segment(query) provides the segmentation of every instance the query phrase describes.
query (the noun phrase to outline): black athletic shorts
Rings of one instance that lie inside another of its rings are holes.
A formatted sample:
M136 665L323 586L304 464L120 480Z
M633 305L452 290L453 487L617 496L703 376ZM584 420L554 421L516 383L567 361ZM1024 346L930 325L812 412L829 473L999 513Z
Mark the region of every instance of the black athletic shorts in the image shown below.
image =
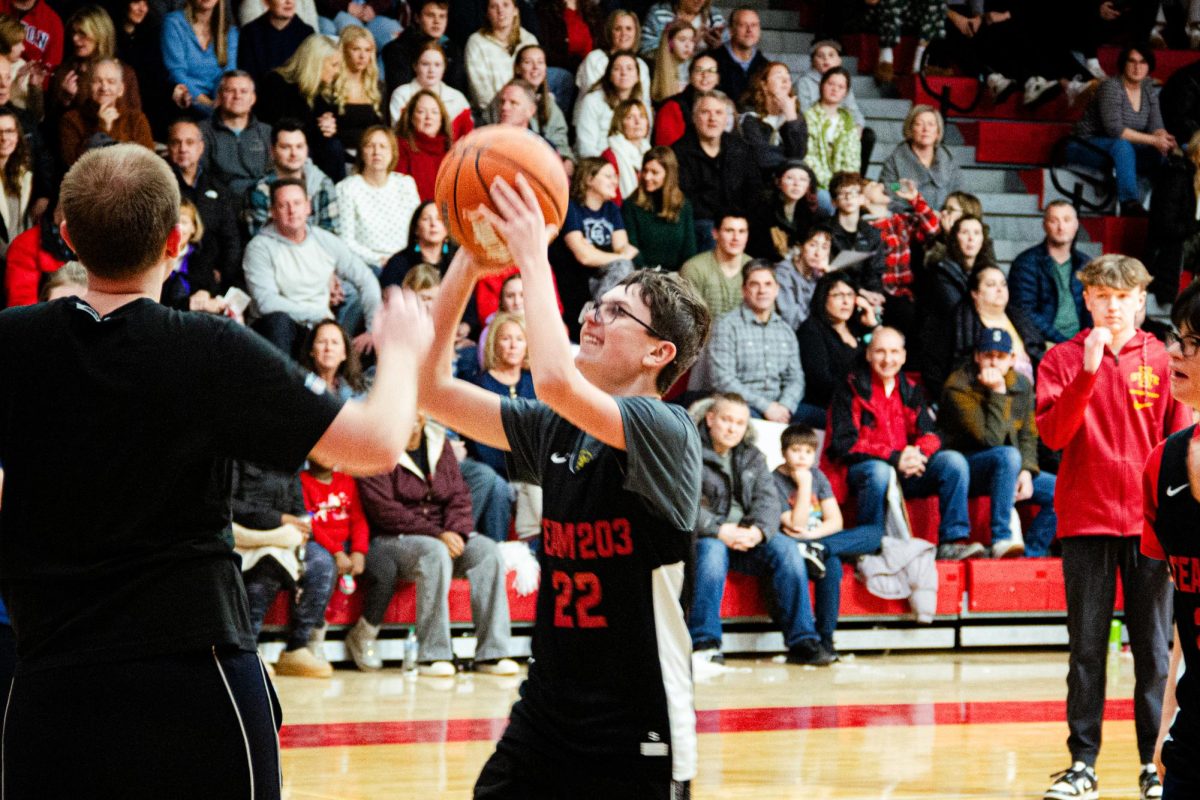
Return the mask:
M45 800L53 798L188 800L277 800L282 793L277 732L282 721L278 700L256 653L230 649L195 652L128 661L67 667L19 675L13 682L4 722L2 775L4 800Z

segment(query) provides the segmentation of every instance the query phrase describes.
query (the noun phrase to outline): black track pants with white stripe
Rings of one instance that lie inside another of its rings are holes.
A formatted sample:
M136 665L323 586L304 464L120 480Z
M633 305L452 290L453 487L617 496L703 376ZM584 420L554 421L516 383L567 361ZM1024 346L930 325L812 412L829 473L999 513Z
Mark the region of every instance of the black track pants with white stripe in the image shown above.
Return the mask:
M175 800L277 800L281 794L278 737L281 714L277 698L255 652L209 651L58 669L17 676L13 683L4 720L0 800L63 798L171 798Z

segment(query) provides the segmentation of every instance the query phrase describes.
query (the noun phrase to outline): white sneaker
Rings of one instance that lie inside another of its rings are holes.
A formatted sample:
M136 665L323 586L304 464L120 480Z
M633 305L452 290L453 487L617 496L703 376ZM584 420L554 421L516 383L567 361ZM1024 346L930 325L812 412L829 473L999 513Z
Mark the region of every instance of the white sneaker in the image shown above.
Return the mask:
M1071 767L1052 776L1055 781L1044 794L1043 800L1099 800L1098 783L1094 769L1079 761L1075 761Z
M993 73L987 76L986 83L989 91L996 102L1000 102L1006 94L1010 92L1014 85L1014 81L999 73Z
M991 557L994 559L1011 558L1021 557L1024 553L1025 548L1023 542L1014 538L1005 540L1001 540L993 544L991 548Z
M1102 81L1108 77L1099 63L1098 58L1088 58L1085 63L1085 66L1089 73L1095 78Z
M1036 104L1049 99L1046 95L1060 89L1060 85L1055 81L1050 81L1039 76L1032 76L1026 81L1025 86L1023 102L1027 106Z
M1143 765L1139 777L1139 794L1140 800L1160 800L1163 796L1163 788L1158 777L1157 769L1153 763Z
M503 658L492 662L475 662L474 668L476 672L500 676L510 676L518 674L519 670L518 664L510 658Z
M418 666L418 671L420 675L431 677L441 677L439 678L453 677L458 673L453 663L449 661L435 661L428 663L423 663Z

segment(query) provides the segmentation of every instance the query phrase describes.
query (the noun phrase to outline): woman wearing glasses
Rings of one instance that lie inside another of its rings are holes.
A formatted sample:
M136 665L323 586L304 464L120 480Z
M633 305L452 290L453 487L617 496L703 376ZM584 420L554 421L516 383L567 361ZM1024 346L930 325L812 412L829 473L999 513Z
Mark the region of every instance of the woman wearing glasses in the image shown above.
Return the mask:
M859 295L854 278L840 271L826 275L817 281L810 307L812 311L797 333L805 382L805 394L794 421L820 429L826 427L826 410L830 405L834 390L845 383L852 366L864 351L878 322L872 305Z
M1200 428L1194 425L1177 433L1158 445L1147 463L1143 483L1146 526L1141 539L1141 554L1169 562L1174 585L1175 637L1163 700L1160 730L1153 760L1163 784L1162 800L1179 800L1200 795L1200 643L1200 582L1195 577L1194 566L1200 558L1200 541L1195 536L1195 521L1200 508L1196 486L1200 486ZM1176 299L1171 318L1178 330L1168 334L1169 388L1175 400L1191 408L1193 416L1200 407L1200 295L1200 283L1193 283ZM1186 667L1183 676L1177 678L1181 659Z
M653 142L657 146L670 146L683 137L693 127L692 114L695 95L697 91L711 91L715 89L719 81L718 67L715 59L708 55L701 55L694 58L689 69L688 85L678 94L666 100L655 115L655 126Z

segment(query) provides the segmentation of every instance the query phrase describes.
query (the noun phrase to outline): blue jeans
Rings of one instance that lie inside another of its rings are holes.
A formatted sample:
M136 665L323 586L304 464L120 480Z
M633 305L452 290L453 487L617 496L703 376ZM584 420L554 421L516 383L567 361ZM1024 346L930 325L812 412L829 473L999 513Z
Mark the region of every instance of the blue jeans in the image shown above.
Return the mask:
M1019 475L1022 467L1020 451L1014 446L997 446L965 456L970 470L970 495L988 495L991 499L991 538L993 543L1010 540L1012 536L1011 523L1014 496Z
M1155 148L1149 145L1134 144L1121 138L1089 137L1089 143L1105 151L1112 159L1115 170L1119 202L1140 200L1138 184L1138 174L1152 176L1164 159ZM1076 142L1068 142L1066 154L1068 161L1095 168L1106 169L1108 165L1105 159L1098 154Z
M1040 510L1025 533L1025 555L1031 557L1044 557L1048 555L1050 546L1056 535L1057 520L1054 504L1056 477L1053 473L1041 472L1033 480L1033 494L1029 501L1040 506Z
M728 569L754 576L770 576L784 621L784 636L787 647L791 648L807 640L815 642L818 638L814 626L806 569L794 539L780 533L748 551L733 551L716 537L700 537L696 544L696 570L693 601L689 619L689 626L694 646L719 646L722 638L720 608Z
M872 524L846 529L815 541L826 547L826 574L824 578L814 581L816 629L823 645L831 649L840 607L840 585L842 577L842 557L853 558L874 553L880 549L885 530L880 524Z
M904 497L924 497L937 494L939 499L939 544L966 540L970 533L967 505L969 481L969 471L966 459L956 451L940 450L931 457L922 476L900 477L900 487ZM884 520L884 508L890 465L879 459L870 459L849 466L848 480L857 498L858 522L863 525L882 524Z
M324 623L324 615L334 587L336 572L334 557L321 545L310 538L305 547L304 572L298 583L299 597L293 595L290 619L291 625L285 649L291 651L307 645L312 631ZM281 590L292 584L290 576L274 558L264 557L242 575L247 597L252 628L256 635L260 632L265 615Z
M792 417L792 423L806 425L815 429L825 430L827 422L827 409L809 403L801 402Z
M507 541L511 522L513 501L512 490L508 482L489 466L472 458L468 458L460 462L460 470L468 486L470 492L476 528L479 533L497 542Z

